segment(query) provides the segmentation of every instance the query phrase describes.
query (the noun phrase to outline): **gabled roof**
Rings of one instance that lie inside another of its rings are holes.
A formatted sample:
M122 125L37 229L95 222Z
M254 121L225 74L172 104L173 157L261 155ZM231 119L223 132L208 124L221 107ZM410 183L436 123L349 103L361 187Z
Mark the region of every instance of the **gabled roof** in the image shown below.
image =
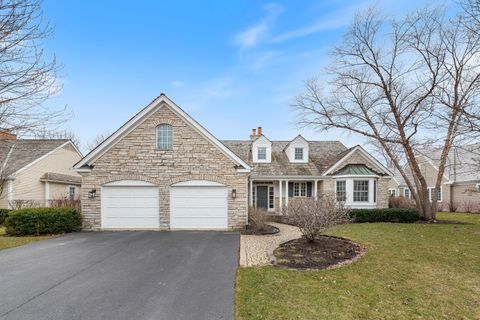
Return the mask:
M64 174L50 172L46 172L45 174L41 176L40 181L45 182L51 182L69 184L80 185L82 181L82 177Z
M306 163L291 163L283 149L292 141L272 141L272 155L271 163L253 163L251 151L252 141L246 140L222 140L223 144L252 166L252 174L259 176L321 176L325 170L338 160L338 155L348 149L339 141L309 141L309 161Z
M460 146L452 147L448 155L445 171L445 178L453 182L473 181L480 180L480 143L476 143ZM429 160L433 167L438 170L442 149L440 148L432 148L430 149L423 149L418 152L428 160Z
M8 176L13 174L44 157L56 150L70 144L74 149L78 151L71 141L66 139L20 139L16 140L0 140L0 168L3 168L3 175Z
M357 145L342 154L340 158L329 168L324 173L324 175L330 175L334 173L341 168L342 164L351 156L356 152L358 152L371 162L375 167L376 171L382 173L386 175L393 176L394 174L386 167L380 162L373 157L363 148L359 145Z
M291 144L297 141L298 140L302 140L307 143L309 142L300 134L297 136L289 142L286 145L283 150L284 152L290 145Z
M114 146L125 136L132 131L146 119L160 108L164 104L168 106L174 113L190 125L201 135L208 140L237 165L239 171L240 170L250 171L250 166L244 161L224 145L216 138L195 120L165 95L163 93L159 96L148 105L129 120L76 164L73 166L77 171L90 170L96 160L99 158Z

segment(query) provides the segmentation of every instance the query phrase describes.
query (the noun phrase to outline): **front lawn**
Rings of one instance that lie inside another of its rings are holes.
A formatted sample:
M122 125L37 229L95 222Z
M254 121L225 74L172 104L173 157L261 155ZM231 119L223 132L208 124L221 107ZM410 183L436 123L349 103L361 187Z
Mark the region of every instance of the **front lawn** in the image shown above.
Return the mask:
M0 250L23 245L33 242L50 238L53 236L24 236L20 237L14 236L10 236L6 235L5 231L5 227L1 226L0 227Z
M480 215L440 213L437 218L474 223L471 225L392 224L388 223L354 224L337 227L330 234L351 239L367 247L368 253L358 261L348 266L332 270L308 271L278 269L273 267L251 268L240 268L237 275L236 296L236 314L238 319L480 319Z

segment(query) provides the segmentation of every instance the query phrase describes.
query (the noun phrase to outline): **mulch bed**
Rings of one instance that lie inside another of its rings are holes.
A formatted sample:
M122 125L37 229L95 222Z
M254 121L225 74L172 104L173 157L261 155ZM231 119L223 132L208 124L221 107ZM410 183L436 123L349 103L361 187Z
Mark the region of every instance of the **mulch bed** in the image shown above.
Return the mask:
M280 230L276 227L267 224L265 228L261 229L262 230L255 229L248 225L247 226L242 232L242 234L247 235L270 235L278 233Z
M421 220L416 223L423 224L444 224L463 225L468 225L473 223L464 222L460 221L448 220L433 220L431 221Z
M349 240L336 237L324 236L313 242L309 242L302 238L292 240L282 244L278 248L274 250L274 255L276 259L276 265L280 267L300 269L324 269L349 262L356 259L362 255L365 251L361 246Z

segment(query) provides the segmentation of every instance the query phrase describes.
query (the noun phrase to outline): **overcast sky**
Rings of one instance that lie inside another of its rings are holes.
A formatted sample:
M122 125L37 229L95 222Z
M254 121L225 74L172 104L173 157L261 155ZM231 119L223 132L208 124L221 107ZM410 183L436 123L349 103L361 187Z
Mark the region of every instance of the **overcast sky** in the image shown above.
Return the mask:
M355 12L376 4L387 13L400 15L416 7L437 2L420 0L342 1L337 0L264 2L260 1L116 1L96 0L69 1L47 0L43 3L45 16L55 27L55 35L45 43L48 54L54 54L63 67L61 73L62 92L47 104L54 106L68 105L75 115L64 127L74 131L84 143L100 133L114 131L158 95L163 92L220 139L247 139L252 127L262 126L267 137L273 140L289 140L301 132L307 139L324 140L341 140L349 147L362 141L359 137L335 133L317 133L312 130L300 129L295 125L295 115L291 107L295 96L302 91L303 81L321 73L328 60L329 49L340 40Z

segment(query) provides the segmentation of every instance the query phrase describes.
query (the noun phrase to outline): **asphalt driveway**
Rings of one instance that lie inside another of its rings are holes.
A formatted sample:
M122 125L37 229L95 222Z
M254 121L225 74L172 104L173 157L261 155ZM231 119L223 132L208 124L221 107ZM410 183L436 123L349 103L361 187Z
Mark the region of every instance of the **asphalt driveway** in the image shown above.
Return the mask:
M235 274L238 262L239 234L231 232L104 232L71 234L59 238L38 242L22 247L0 251L0 319L200 319L233 319L233 311Z

